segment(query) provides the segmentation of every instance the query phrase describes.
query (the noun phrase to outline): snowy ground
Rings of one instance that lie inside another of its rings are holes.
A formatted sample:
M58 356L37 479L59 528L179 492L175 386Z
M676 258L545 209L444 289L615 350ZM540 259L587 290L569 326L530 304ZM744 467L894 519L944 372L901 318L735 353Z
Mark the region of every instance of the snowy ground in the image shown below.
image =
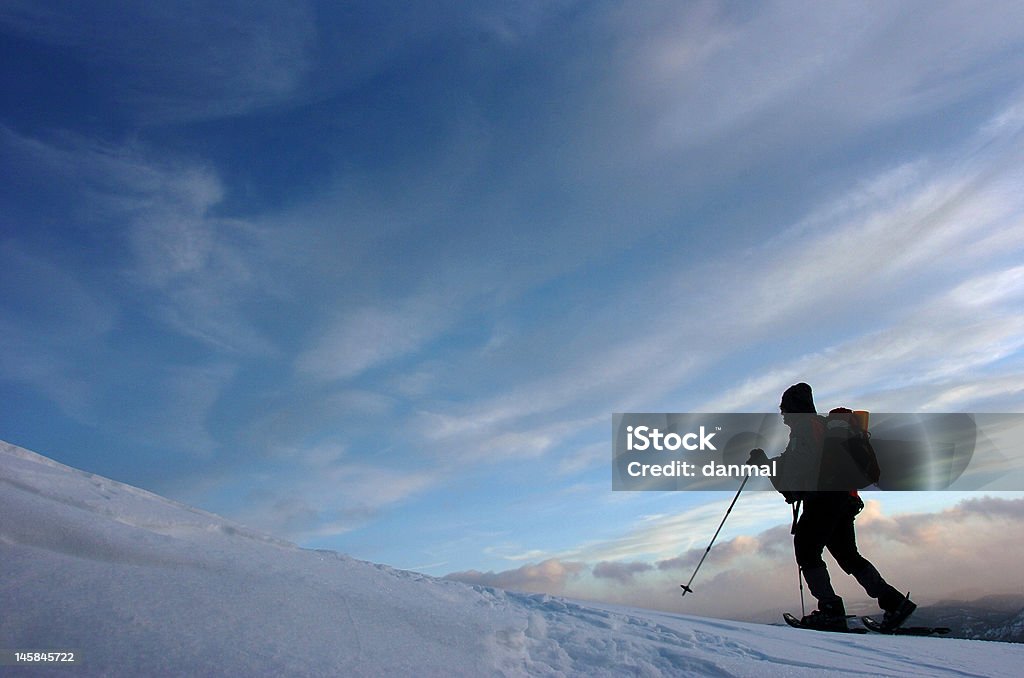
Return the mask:
M689 675L712 676L1019 676L1024 660L1023 645L947 639L841 635L604 606L465 585L359 561L331 552L311 551L249 531L220 518L67 466L0 442L0 650L76 649L81 664L49 669L0 666L3 675L133 675L518 676Z

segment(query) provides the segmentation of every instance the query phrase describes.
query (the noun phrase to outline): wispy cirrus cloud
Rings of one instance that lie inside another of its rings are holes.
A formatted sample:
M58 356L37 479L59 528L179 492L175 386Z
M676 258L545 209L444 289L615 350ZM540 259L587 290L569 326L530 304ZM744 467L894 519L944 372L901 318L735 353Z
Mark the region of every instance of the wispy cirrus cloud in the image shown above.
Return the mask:
M772 410L784 386L805 379L817 385L822 397L863 397L877 388L903 388L908 380L932 389L932 396L901 404L900 411L932 408L948 384L992 379L986 371L1021 349L1022 328L1015 308L1019 276L1009 254L1024 248L1019 221L1024 205L1014 187L1021 177L1014 159L1022 154L1020 128L1008 123L976 133L955 155L967 159L951 167L929 160L899 165L840 193L763 244L738 253L723 253L697 266L656 272L609 298L588 298L564 317L522 331L514 344L468 357L456 376L511 360L519 365L527 352L539 370L510 375L500 394L466 403L424 402L419 416L420 426L434 437L460 437L474 449L501 448L505 433L534 434L536 455L557 449L572 435L610 411L663 407L674 394L686 394L673 406L699 411ZM718 362L763 343L787 341L796 353L770 367L750 366L766 372L735 387L705 386L706 395L694 397L687 388ZM868 398L877 408L881 393ZM728 272L751 272L738 278Z
M90 278L108 288L108 295L126 305L148 305L147 312L170 329L230 352L255 353L271 351L271 343L249 320L243 307L257 295L274 291L275 287L264 275L275 257L266 232L251 223L215 217L211 211L222 199L225 191L216 171L199 161L163 155L139 145L101 143L66 133L45 140L24 136L6 128L0 128L0 140L26 174L40 177L32 189L56 192L96 247L109 247L117 256L103 259L101 268L90 272ZM143 298L122 287L124 279L141 287L151 296Z
M450 309L439 299L413 298L394 304L390 302L361 306L339 313L340 318L332 322L320 338L308 349L298 357L297 366L299 370L321 380L342 380L356 376L365 371L410 354L422 348L424 344L436 338L453 324Z
M1004 359L1016 355L1024 344L1021 338L1024 327L1018 316L998 307L972 316L957 304L940 300L914 312L894 326L834 345L825 350L801 356L726 391L702 407L710 411L765 409L776 403L786 385L805 380L817 386L816 400L824 405L844 400L860 402L862 407L882 411L953 411L970 409L982 400L1019 393L1020 368L1005 364Z
M124 311L110 295L89 288L71 273L47 258L23 251L12 242L0 243L0 257L5 262L0 276L6 293L0 325L4 348L0 357L0 374L4 379L22 382L56 404L70 419L89 426L104 425L133 444L165 445L190 458L210 455L217 448L206 418L235 371L230 365L219 363L174 367L145 364L137 359L118 354L112 346L114 333ZM139 398L141 381L156 389ZM114 421L104 421L111 409L119 414Z
M53 224L44 218L34 229L20 227L3 246L4 268L14 276L5 287L7 298L25 308L50 309L47 313L15 311L6 315L5 373L54 401L75 420L115 433L128 444L172 449L186 458L212 458L224 438L213 430L211 415L234 380L241 360L272 352L272 339L252 322L251 303L269 290L262 277L271 266L264 233L246 223L214 217L210 211L222 200L225 191L217 173L203 162L162 154L141 144L100 142L66 132L36 138L0 126L0 144L17 165L29 194L56 205L74 238L52 238ZM26 220L12 200L9 215L17 224ZM197 345L204 349L187 358L187 347ZM146 340L124 338L135 333Z
M760 152L809 141L829 144L839 137L862 134L879 125L890 124L945 107L994 87L1015 87L1014 67L1004 59L1024 41L1019 7L997 2L982 9L951 3L939 7L916 2L885 6L798 7L784 3L766 3L742 12L716 2L664 6L646 12L620 11L610 13L623 47L612 76L629 83L632 96L621 101L632 110L626 118L644 120L649 149L665 152L731 143L728 139L759 144L731 158L719 157L717 164L746 161ZM914 40L892 40L890 35L913 34Z
M336 537L361 527L379 517L383 511L393 508L438 484L441 479L435 470L400 469L350 459L343 451L327 452L321 447L291 461L290 468L283 467L273 473L260 473L221 478L221 490L242 491L247 500L243 508L234 510L241 521L251 527L301 542ZM296 469L293 463L303 461L307 462Z

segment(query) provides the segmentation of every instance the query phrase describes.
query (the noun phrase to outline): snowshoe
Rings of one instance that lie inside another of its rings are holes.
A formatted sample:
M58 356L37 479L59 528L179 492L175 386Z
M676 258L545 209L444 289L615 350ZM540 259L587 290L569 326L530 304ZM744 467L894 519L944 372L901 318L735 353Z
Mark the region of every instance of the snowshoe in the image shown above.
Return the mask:
M845 615L841 619L841 624L834 621L827 623L822 619L815 618L815 614L821 614L816 611L800 620L788 612L783 614L784 619L788 625L796 628L828 632L861 634L868 633L867 629L860 627L848 627Z
M868 615L860 619L866 628L871 631L884 634L894 635L932 636L949 634L952 630L948 627L908 626L901 626L894 629L884 630L884 623L874 619Z

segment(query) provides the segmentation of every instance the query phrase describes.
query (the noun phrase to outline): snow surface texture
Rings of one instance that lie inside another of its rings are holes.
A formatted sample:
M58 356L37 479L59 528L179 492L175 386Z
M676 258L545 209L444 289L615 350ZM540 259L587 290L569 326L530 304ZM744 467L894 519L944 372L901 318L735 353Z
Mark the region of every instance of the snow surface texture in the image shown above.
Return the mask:
M0 650L75 649L82 659L77 667L0 667L4 675L458 676L773 676L1019 676L1024 660L1024 646L980 641L831 634L598 605L466 585L360 561L332 552L312 551L244 529L225 520L138 489L67 467L28 451L0 442Z

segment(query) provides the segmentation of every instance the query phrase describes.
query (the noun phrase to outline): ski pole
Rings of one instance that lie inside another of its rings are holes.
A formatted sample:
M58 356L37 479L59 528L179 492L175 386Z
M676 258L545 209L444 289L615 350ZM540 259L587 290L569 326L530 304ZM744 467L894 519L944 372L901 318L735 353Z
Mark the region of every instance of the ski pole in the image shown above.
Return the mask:
M802 616L806 616L806 612L804 594L804 578L802 572L802 567L797 560L798 574L798 581L800 593L801 607ZM802 501L796 501L792 503L793 520L791 530L791 535L796 535L799 513L802 506Z
M722 520L692 575L689 581L686 585L680 584L683 591L682 596L693 592L690 586L704 561L711 549L732 509L739 497L749 477L745 476L737 492L729 506Z
M801 607L801 613L802 617L806 616L806 612L804 594L804 588L802 571L802 567L798 564L798 580L800 593Z

